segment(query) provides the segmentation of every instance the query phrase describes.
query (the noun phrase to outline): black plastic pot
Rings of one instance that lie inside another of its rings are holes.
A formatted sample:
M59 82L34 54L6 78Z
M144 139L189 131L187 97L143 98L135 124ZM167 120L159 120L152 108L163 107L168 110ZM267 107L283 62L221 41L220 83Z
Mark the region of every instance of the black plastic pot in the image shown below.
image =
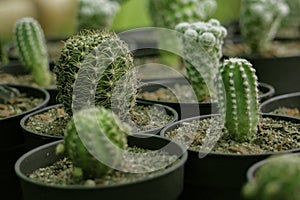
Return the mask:
M7 118L0 119L0 129L3 134L1 134L0 151L10 148L16 145L19 145L24 143L24 137L22 133L22 130L20 126L20 122L21 118L30 113L42 108L46 106L49 101L50 97L49 93L45 90L41 88L32 87L30 86L19 85L7 84L11 87L18 89L21 93L26 93L28 97L29 96L36 98L42 98L43 102L38 106L22 113L17 115L12 116Z
M62 155L56 155L56 145L62 141L57 141L41 146L30 151L19 158L15 165L15 171L20 180L23 194L23 200L54 200L52 199L60 200L73 199L71 200L94 199L129 199L133 200L148 199L150 200L155 199L159 200L178 199L183 189L184 171L184 165L187 159L187 152L185 152L181 146L163 137L154 135L150 137L146 137L142 133L128 138L129 146L135 146L148 149L157 150L166 146L165 150L171 154L180 156L180 160L172 166L152 177L147 177L141 180L135 182L110 186L97 186L93 187L81 186L62 186L39 183L36 182L27 177L28 174L41 167L44 167L51 164L61 158Z
M25 75L30 73L23 64L17 61L13 61L7 64L3 65L0 66L0 73L5 73L10 74L16 76L21 75ZM43 89L48 90L46 91L50 94L50 98L48 104L49 105L54 105L58 103L56 97L58 93L58 92L57 88L51 88L43 87ZM49 66L53 67L54 63L53 63Z
M24 134L26 146L26 149L30 150L42 145L48 143L59 140L63 139L63 136L55 136L43 134L29 130L26 126L26 124L30 117L39 114L46 112L51 109L57 108L61 108L64 106L61 104L55 104L57 105L53 105L45 107L42 109L37 110L24 116L20 121L20 125Z
M296 92L292 93L289 93L281 95L275 96L260 104L260 111L264 113L268 113L272 112L276 109L281 108L279 107L294 108L298 108L300 111L300 92Z
M9 86L16 88L22 93L26 93L29 97L30 96L38 98L43 98L44 100L40 105L27 111L17 115L2 119L0 119L0 129L1 131L0 150L2 158L0 168L1 174L1 178L3 183L0 190L2 195L10 199L15 200L21 200L21 190L19 182L15 174L14 169L14 165L16 161L20 156L26 152L26 148L24 136L21 128L19 123L22 117L28 114L46 106L49 100L49 93L45 90L40 88L36 88L27 86L15 85L9 84Z
M214 114L218 113L216 103L202 102L197 103L189 102L169 102L161 100L153 100L141 98L137 98L140 100L146 102L150 102L152 103L165 105L174 108L179 115L179 119L183 119L201 115ZM153 79L147 79L141 80L145 83L140 87L140 92L152 92L157 90L160 88L168 88L168 87L172 88L176 84L188 84L187 79L180 77L173 77L175 78ZM259 83L259 90L263 93L259 96L261 103L274 95L275 91L273 86L266 83Z
M206 155L198 151L190 150L188 148L188 159L185 166L185 189L183 195L185 200L196 196L200 199L241 199L241 188L247 182L246 174L249 167L255 163L272 155L300 151L300 149L292 149L289 151L274 152L259 154L250 154L246 155L236 154L209 153L202 158L198 156ZM213 115L199 116L178 121L168 126L161 130L160 134L164 136L166 132L173 130L181 125L185 122L218 116L218 114ZM290 121L300 123L300 119L286 117L284 116L279 116L268 114L262 114L262 117L269 117L274 119Z
M51 109L58 108L63 108L63 104L58 104L54 105L48 106L42 109L37 110L24 116L20 121L20 125L24 134L25 139L27 148L29 150L42 145L48 143L62 139L63 139L63 136L54 136L42 134L37 131L33 131L28 129L26 126L26 124L29 118L35 115L40 114L46 112ZM178 121L178 115L176 111L172 108L164 105L156 104L156 108L164 109L162 110L168 115L172 116L172 120L168 123L166 125L162 126L152 129L143 131L139 131L139 133L144 134L158 134L162 128L166 127L165 126L175 122L176 121ZM154 104L146 102L138 102L138 105L151 106L155 105Z

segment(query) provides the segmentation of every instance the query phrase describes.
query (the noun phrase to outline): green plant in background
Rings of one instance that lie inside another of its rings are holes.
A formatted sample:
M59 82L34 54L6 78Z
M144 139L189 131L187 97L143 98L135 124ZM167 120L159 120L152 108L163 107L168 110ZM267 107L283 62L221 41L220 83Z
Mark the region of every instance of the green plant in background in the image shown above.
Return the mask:
M242 191L243 195L245 199L260 200L298 200L300 195L300 158L298 155L289 154L276 157L271 157L269 161L256 170L254 180L245 184Z
M189 22L204 21L210 18L217 8L217 4L215 0L149 0L149 12L151 17L153 21L153 25L157 27L161 27L173 29L178 23L183 22Z
M250 53L259 53L267 49L268 46L275 36L280 26L281 22L285 16L289 13L289 8L285 0L242 0L241 4L240 17L240 27L242 36L246 44L249 49Z
M214 86L215 77L218 71L219 67L220 60L222 56L222 47L223 41L227 34L227 30L222 26L220 24L218 20L214 19L211 19L207 22L202 22L202 21L190 23L186 22L179 23L175 28L176 31L178 31L183 44L183 53L185 64L186 71L186 75L189 81L192 86L199 101L202 101L206 99L210 96L210 92L214 92Z
M77 176L81 176L85 178L99 178L108 173L122 161L122 151L127 145L127 137L130 133L130 128L125 124L121 123L115 114L110 110L106 109L103 107L99 107L94 109L85 109L80 111L73 115L73 119L68 124L65 130L64 143L57 146L57 153L65 152L74 165L75 166L74 175Z
M232 138L236 140L241 142L250 141L254 138L257 131L257 126L259 121L258 106L259 103L258 98L258 83L256 74L254 69L251 63L244 59L240 58L230 58L223 61L223 62L220 66L218 75L217 80L217 94L219 106L219 111L221 115L225 121L225 127Z
M117 1L103 0L79 0L78 6L78 14L77 18L78 28L77 28L79 31L85 29L105 29L110 27L113 22L115 16L118 11L119 11L120 7L119 3Z
M299 37L300 21L300 11L299 13L300 7L300 0L286 0L286 2L288 5L290 9L290 10L289 14L285 17L283 19L279 28L277 35L283 37Z
M111 108L113 104L120 105L120 109L129 110L135 105L137 93L137 81L135 68L133 62L133 57L126 43L119 38L114 32L97 30L85 30L73 36L66 41L64 46L54 68L54 71L57 77L58 101L63 104L67 113L72 114L72 109L76 110L94 105L99 106L103 106L106 108ZM115 91L119 88L118 98L112 99L114 90ZM73 87L77 80L77 93L73 93ZM128 101L120 102L111 102L125 99ZM90 96L86 94L91 94Z
M14 36L20 58L24 64L32 73L34 79L37 84L44 86L49 86L51 82L51 73L49 67L48 55L44 33L38 21L33 18L29 17L25 17L20 19L15 23L14 32Z

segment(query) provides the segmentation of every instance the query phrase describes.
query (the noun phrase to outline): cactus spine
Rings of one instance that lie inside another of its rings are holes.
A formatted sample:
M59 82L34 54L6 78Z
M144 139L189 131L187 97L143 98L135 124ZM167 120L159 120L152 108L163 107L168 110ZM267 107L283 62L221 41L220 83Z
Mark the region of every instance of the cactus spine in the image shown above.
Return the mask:
M222 26L221 26L219 21L215 19L211 19L207 22L196 22L190 23L184 22L180 23L176 26L175 30L179 32L179 36L181 37L183 45L183 52L186 70L186 74L192 86L199 101L201 101L209 97L210 91L214 92L213 90L214 80L216 75L218 71L220 59L222 56L222 47L223 41L227 34L227 30Z
M257 131L257 127L259 119L258 108L258 87L257 77L255 73L255 69L252 67L251 63L244 59L240 58L229 58L223 62L220 66L219 72L217 80L217 92L219 103L219 110L220 114L224 117L225 121L225 126L232 138L238 141L242 142L247 141L251 141L254 137Z
M262 51L267 49L270 41L272 41L280 26L280 24L283 19L289 12L289 8L287 4L284 0L242 0L241 4L240 19L240 23L241 33L245 42L249 49L250 53L259 53Z
M38 21L30 17L25 17L18 20L15 25L14 30L14 36L17 47L20 57L22 61L29 69L32 73L34 79L37 84L41 85L46 86L50 85L51 81L51 73L49 69L48 53L47 50L44 33Z
M217 7L217 2L214 0L150 0L148 6L150 15L152 18L154 26L161 27L169 28L173 29L178 23L183 22L187 22L204 21L210 18L212 14L213 14Z
M80 111L73 115L73 120L70 121L65 130L64 146L64 150L67 154L69 159L71 160L75 167L80 168L85 178L98 178L108 173L122 161L122 151L127 145L127 137L130 133L130 129L126 125L121 123L113 112L102 107L95 109L85 109Z
M79 0L78 17L77 15L78 23L78 30L89 29L104 29L110 26L112 23L115 15L118 11L120 6L118 2L117 1L103 0Z
M54 69L57 77L58 101L64 105L67 113L72 114L72 109L79 110L90 106L94 104L97 106L103 106L106 108L111 108L113 103L120 106L120 110L130 110L135 104L137 93L137 80L132 55L126 43L118 38L116 34L112 32L96 30L90 31L85 30L72 37L67 40ZM77 93L72 92L76 80L77 84ZM113 99L114 91L118 90L118 98Z
M262 200L295 200L299 199L300 193L299 189L300 187L300 159L299 155L289 154L271 158L264 165L257 169L254 180L245 184L242 191L245 199Z

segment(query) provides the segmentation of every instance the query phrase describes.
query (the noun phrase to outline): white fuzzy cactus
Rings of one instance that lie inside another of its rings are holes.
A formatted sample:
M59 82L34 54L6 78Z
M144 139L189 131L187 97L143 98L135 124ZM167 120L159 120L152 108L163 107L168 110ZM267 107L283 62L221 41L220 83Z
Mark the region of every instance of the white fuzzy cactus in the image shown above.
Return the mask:
M222 47L224 38L227 36L227 30L222 26L221 26L219 21L215 19L211 19L207 22L202 22L202 21L191 23L183 22L178 24L175 29L179 32L183 45L183 53L186 67L186 71L187 77L192 85L194 90L197 97L200 101L208 97L211 90L213 92L214 81L219 67L219 63L222 56Z

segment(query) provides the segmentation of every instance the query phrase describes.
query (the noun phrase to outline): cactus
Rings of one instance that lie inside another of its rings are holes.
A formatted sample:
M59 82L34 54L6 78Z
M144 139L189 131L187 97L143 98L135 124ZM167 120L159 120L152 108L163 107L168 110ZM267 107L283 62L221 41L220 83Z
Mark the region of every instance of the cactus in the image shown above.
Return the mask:
M227 30L222 26L221 26L219 21L215 19L211 19L207 22L196 22L192 23L184 22L178 24L174 29L179 32L179 36L181 37L183 45L183 53L185 64L187 77L191 84L199 101L206 99L210 95L210 91L214 92L213 87L215 77L218 71L220 59L222 56L222 47L223 41L227 34Z
M242 0L241 4L240 17L240 25L241 33L246 45L249 49L250 53L259 53L263 51L268 49L268 46L275 36L280 26L280 24L283 19L289 12L289 8L285 1L286 0Z
M97 30L85 30L73 36L66 41L64 46L54 68L54 71L57 77L58 101L63 104L65 109L68 114L72 114L72 109L79 110L82 108L88 107L93 104L107 108L111 108L114 104L119 106L121 110L131 109L136 104L137 88L137 82L136 73L133 62L133 57L128 48L127 44L123 41L113 32ZM72 91L76 80L77 86L77 93ZM117 91L118 98L113 99L114 91ZM75 104L78 108L73 107ZM119 102L111 102L113 101L121 101ZM119 81L122 81L121 85Z
M78 17L77 15L78 21L78 26L77 28L79 31L85 29L103 29L107 28L112 24L114 17L119 10L119 3L115 1L105 0L79 0Z
M14 32L14 36L20 58L26 67L28 67L31 72L36 83L43 86L49 86L51 82L51 73L49 67L48 54L45 39L44 33L38 21L33 18L29 17L25 17L20 19L15 23Z
M299 155L288 154L286 155L282 155L277 157L271 158L264 164L258 168L255 174L254 180L245 184L242 190L242 193L245 199L262 200L295 200L299 199L300 193L300 159Z
M244 59L240 58L231 58L224 60L220 66L219 71L217 78L217 91L219 107L219 111L221 115L225 121L225 127L233 139L240 142L250 141L254 138L257 131L257 126L259 121L258 106L258 83L256 74L254 69L251 63Z
M63 149L61 146L57 146L57 153L65 152L76 168L79 168L82 176L86 178L99 178L108 173L120 163L122 159L122 151L127 145L127 137L130 133L129 127L121 123L117 117L113 112L103 107L100 107L96 109L85 109L80 111L73 115L73 119L68 124L65 130Z
M187 22L204 21L210 18L215 11L217 7L217 2L214 0L150 0L148 7L150 15L154 24L154 26L174 29L177 24L181 22Z

